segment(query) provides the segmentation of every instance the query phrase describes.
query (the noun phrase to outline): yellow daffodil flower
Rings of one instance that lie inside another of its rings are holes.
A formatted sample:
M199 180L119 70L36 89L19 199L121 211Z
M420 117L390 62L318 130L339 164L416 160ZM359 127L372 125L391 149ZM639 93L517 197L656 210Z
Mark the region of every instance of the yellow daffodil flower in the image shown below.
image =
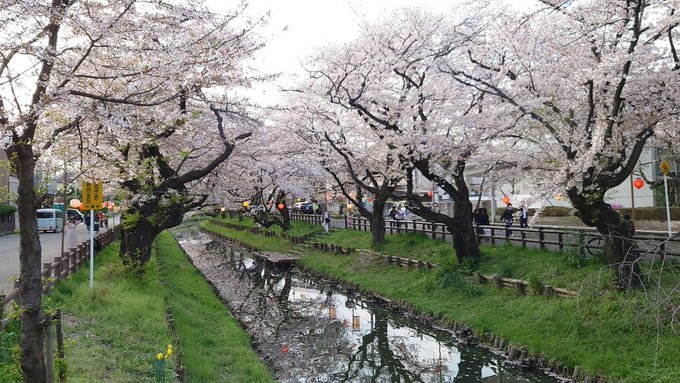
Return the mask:
M164 357L163 353L158 353L156 357L157 357L157 361L158 359L159 361L163 359Z

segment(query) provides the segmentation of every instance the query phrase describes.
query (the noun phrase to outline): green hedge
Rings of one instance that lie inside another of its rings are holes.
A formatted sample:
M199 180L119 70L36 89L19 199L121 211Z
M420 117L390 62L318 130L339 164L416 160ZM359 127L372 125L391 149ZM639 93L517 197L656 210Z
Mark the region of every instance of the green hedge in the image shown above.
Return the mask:
M643 207L641 208L635 208L635 214L636 220L649 220L666 221L667 217L666 208L664 207ZM676 221L680 221L680 206L672 206L670 208L671 220ZM616 210L623 216L627 214L632 215L632 208L621 208Z
M14 206L10 205L0 205L0 215L10 214L16 212L17 210L18 209Z
M635 209L635 215L637 220L647 220L666 221L666 207L643 207ZM573 215L574 208L551 206L549 207L545 207L541 214L544 217L561 217ZM680 221L680 206L673 206L670 208L671 220L676 221ZM620 214L622 216L627 214L632 215L632 208L621 208L616 209ZM497 215L500 217L507 208L497 208ZM528 209L529 217L534 214L536 209Z
M559 217L572 215L572 208L568 207L549 206L544 208L540 216L547 217ZM497 215L501 216L507 208L497 208ZM530 208L528 211L528 215L531 216L535 213L536 209ZM516 207L515 210L518 211L519 207Z

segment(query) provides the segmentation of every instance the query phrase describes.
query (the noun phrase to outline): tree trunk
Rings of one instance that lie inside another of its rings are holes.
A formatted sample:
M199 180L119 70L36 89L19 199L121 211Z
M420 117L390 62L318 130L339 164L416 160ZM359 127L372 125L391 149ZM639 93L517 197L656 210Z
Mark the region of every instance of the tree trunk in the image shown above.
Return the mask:
M185 204L181 202L176 202L168 205L157 201L128 209L125 215L127 217L139 217L136 222L123 222L122 240L119 255L125 265L142 266L148 262L152 253L152 245L157 235L164 230L177 226L182 223L185 208Z
M383 212L388 195L377 195L374 200L373 205L373 211L369 218L370 219L372 238L372 248L375 248L385 242L385 221L383 216Z
M20 320L22 328L20 342L20 362L24 382L41 383L46 381L46 371L43 350L44 315L42 308L41 259L41 247L37 229L36 198L34 190L34 166L33 151L31 145L15 145L16 157L14 161L17 170L18 186L18 197L17 201L20 225L20 279L21 283L20 302Z
M472 259L475 264L479 262L481 255L472 219L472 205L468 188L463 176L466 164L463 159L459 159L456 164L456 170L449 175L454 182L450 182L446 179L437 176L430 171L430 163L425 160L415 161L414 165L427 179L434 182L450 196L454 205L453 218L424 207L417 193L413 193L413 169L408 169L407 182L407 196L413 205L413 212L426 219L444 224L453 238L453 246L456 251L456 256L459 263L466 259Z
M596 227L598 231L604 238L604 254L613 269L617 287L622 290L629 290L641 283L641 278L639 265L636 261L637 257L633 250L633 233L620 218L618 212L614 211L609 204L604 202L603 195L594 196L580 195L576 189L570 189L568 193L570 200L579 213L579 218L587 225Z
M454 203L452 224L446 226L453 237L453 245L456 251L458 263L461 264L464 259L468 258L476 262L480 261L481 256L474 227L472 223L472 205L469 200L462 199Z
M282 223L281 228L285 231L291 228L290 213L287 207L284 207L284 209L280 210L282 218Z
M152 244L159 232L148 221L144 219L132 228L124 228L122 232L122 241L119 252L124 265L145 265L149 260L152 253Z

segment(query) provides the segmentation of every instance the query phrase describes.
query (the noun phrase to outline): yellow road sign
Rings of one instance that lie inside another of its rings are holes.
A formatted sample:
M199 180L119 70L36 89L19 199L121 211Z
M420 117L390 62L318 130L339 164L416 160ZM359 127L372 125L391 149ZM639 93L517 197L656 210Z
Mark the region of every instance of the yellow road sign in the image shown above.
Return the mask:
M84 181L82 183L82 196L81 200L82 204L82 210L101 210L103 202L103 188L101 182L91 183Z
M667 176L671 169L671 167L668 161L664 160L660 163L659 168L660 170L665 176L666 174Z

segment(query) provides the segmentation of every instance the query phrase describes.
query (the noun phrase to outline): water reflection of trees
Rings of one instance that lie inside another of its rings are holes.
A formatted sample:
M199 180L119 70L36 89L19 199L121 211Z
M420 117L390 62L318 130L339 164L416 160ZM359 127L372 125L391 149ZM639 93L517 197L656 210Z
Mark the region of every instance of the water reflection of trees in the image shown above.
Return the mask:
M216 286L231 306L231 311L246 325L253 336L260 352L277 373L279 382L296 381L301 377L313 378L317 381L352 382L481 382L530 382L517 376L518 370L512 370L506 375L500 371L501 363L490 353L472 348L459 354L450 334L421 330L417 324L408 322L364 301L347 297L328 288L319 287L317 282L285 269L280 269L257 261L246 253L220 243L210 243L200 257L210 276L206 275ZM358 324L361 317L355 316L355 310L371 323ZM547 382L552 380L539 378L532 381ZM342 316L349 315L344 324Z

